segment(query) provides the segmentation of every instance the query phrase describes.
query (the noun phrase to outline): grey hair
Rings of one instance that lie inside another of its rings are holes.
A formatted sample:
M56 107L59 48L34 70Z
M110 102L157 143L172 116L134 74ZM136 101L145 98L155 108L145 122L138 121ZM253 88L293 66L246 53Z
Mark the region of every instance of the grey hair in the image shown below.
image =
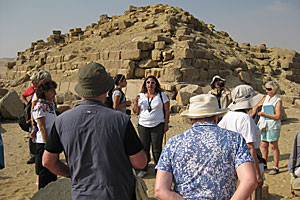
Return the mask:
M190 122L193 123L197 122L198 121L204 121L211 122L215 122L215 114L214 116L202 118L189 118Z
M49 72L45 70L40 70L42 71L36 72L30 77L30 80L35 82L39 82L46 79L51 80L52 78L50 72Z
M269 86L273 89L277 91L275 92L278 92L280 87L279 86L278 82L273 80L274 81L270 81L265 84L265 87Z

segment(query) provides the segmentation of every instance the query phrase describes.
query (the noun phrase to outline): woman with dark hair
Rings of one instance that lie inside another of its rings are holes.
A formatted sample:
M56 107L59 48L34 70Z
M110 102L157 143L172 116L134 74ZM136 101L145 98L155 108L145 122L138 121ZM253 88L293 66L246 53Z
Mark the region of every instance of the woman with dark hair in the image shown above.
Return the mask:
M51 129L56 117L56 105L54 100L56 93L55 89L57 88L57 84L51 80L45 80L39 83L37 88L36 93L38 99L36 104L33 109L32 115L37 124L38 128L36 139L36 155L35 157L36 173L38 176L38 188L40 189L44 187L49 183L53 181L57 180L57 176L49 171L47 168L43 167L42 162L42 158L44 151L44 145L46 144L48 136L51 131Z
M142 86L141 92L136 96L134 104L133 111L139 115L138 124L138 129L139 135L145 151L147 155L148 163L150 162L150 145L152 142L152 153L155 165L157 164L162 150L163 135L169 128L169 119L170 113L169 109L170 105L169 100L167 96L163 91L160 86L160 84L155 76L148 76L145 80ZM136 176L143 177L147 174L148 165Z
M122 111L124 113L126 113L126 107L130 106L131 105L131 101L126 101L126 99L125 95L121 89L127 86L127 82L125 76L121 74L118 74L114 79L114 83L116 87L117 88L113 89L112 93L113 107L114 109Z

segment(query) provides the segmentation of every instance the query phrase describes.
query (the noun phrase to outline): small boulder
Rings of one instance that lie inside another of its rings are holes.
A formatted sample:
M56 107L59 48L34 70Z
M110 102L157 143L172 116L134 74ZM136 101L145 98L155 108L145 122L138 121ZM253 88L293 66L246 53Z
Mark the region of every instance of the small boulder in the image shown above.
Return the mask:
M19 96L16 92L15 90L9 90L0 100L0 112L1 116L5 119L17 119L21 117L23 115L24 111L24 106Z

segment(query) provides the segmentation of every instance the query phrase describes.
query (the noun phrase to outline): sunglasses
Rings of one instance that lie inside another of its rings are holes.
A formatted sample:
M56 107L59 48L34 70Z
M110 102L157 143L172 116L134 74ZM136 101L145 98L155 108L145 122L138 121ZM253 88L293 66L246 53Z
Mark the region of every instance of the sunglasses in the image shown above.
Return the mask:
M266 88L267 91L272 91L272 88Z
M157 83L154 81L146 81L147 84L151 84L150 83L154 85Z

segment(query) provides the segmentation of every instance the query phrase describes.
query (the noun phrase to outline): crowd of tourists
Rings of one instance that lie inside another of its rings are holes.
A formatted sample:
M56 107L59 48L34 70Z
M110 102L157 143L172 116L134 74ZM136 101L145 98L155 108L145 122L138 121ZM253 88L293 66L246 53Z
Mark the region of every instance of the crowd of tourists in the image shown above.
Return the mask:
M70 178L72 182L72 199L136 199L137 193L137 181L146 176L149 170L152 154L155 167L155 196L160 199L262 199L262 186L265 178L264 171L267 167L268 150L270 144L274 157L274 166L268 174L274 175L279 173L278 167L280 154L278 144L281 129L282 101L278 95L280 85L275 81L270 81L265 84L266 95L256 93L250 85L239 85L231 91L225 86L226 80L218 75L213 77L210 84L212 89L208 94L200 94L190 98L190 103L186 111L182 112L181 116L190 119L191 127L187 130L169 139L163 148L163 138L169 128L170 110L170 100L163 90L157 78L152 75L144 79L140 92L132 102L126 99L126 91L127 83L126 78L122 73L112 78L101 64L93 62L79 68L77 84L74 91L83 99L77 106L61 114L57 112L55 98L57 84L52 80L49 72L45 71L36 72L31 78L32 85L20 96L25 105L31 104L31 124L29 130L31 139L29 143L30 157L28 164L35 163L39 189L44 187L49 183L57 179L57 175ZM137 133L130 119L131 110L138 115ZM60 160L59 156L62 151L65 155L67 163Z

